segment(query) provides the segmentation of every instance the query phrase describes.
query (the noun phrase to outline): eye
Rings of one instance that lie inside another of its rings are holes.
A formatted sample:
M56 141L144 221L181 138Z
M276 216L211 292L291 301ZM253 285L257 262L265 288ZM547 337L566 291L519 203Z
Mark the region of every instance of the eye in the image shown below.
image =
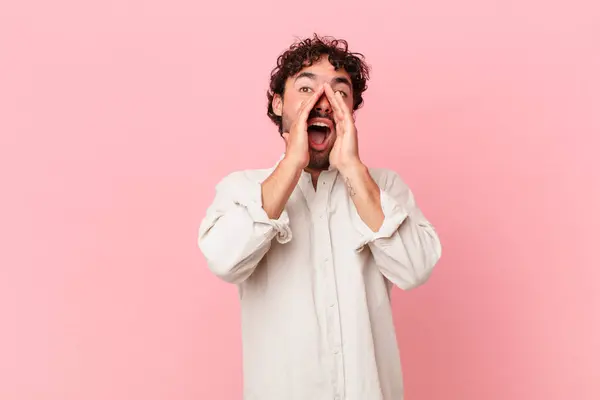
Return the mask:
M309 87L302 87L298 90L301 92L304 93L308 93L313 90Z
M347 93L342 90L336 90L336 92L339 92L342 96L343 97L347 97Z

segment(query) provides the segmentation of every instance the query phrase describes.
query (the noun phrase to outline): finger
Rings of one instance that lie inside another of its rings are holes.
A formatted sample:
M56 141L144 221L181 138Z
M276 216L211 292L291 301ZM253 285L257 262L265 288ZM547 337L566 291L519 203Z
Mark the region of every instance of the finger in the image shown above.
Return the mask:
M336 118L336 122L340 122L343 120L344 116L343 110L341 108L335 93L329 84L326 83L324 86L325 88L325 92L334 112L334 117Z
M350 116L351 113L340 92L336 92L333 96L337 99L337 103L341 110L342 114L346 117Z
M324 93L324 86L321 86L313 95L312 97L307 100L301 108L299 113L299 117L302 121L306 121L310 112L313 108L316 103Z
M339 92L334 91L330 84L328 83L324 84L325 88L325 92L330 102L335 107L335 111L336 110L342 111L338 102L338 98L335 94Z

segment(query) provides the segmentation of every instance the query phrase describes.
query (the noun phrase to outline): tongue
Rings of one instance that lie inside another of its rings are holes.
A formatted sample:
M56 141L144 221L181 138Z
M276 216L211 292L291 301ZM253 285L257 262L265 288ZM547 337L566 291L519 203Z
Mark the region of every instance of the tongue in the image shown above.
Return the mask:
M326 135L324 132L315 131L311 131L307 134L309 134L309 140L315 144L319 145L323 143L325 141Z

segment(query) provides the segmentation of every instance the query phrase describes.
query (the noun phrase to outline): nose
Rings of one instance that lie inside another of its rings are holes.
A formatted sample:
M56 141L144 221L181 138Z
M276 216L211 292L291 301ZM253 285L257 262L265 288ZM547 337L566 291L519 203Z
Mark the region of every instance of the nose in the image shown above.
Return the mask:
M322 114L331 114L332 112L332 108L326 95L327 94L323 94L319 100L317 102L315 106L315 110Z

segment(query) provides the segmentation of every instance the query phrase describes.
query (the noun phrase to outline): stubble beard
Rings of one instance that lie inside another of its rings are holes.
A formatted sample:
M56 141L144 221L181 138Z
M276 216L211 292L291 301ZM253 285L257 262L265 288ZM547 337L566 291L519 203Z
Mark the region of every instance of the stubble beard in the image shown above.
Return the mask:
M309 152L310 158L309 163L307 167L308 169L321 171L326 170L330 167L329 156L332 149L326 149L322 151L317 151L309 148Z

